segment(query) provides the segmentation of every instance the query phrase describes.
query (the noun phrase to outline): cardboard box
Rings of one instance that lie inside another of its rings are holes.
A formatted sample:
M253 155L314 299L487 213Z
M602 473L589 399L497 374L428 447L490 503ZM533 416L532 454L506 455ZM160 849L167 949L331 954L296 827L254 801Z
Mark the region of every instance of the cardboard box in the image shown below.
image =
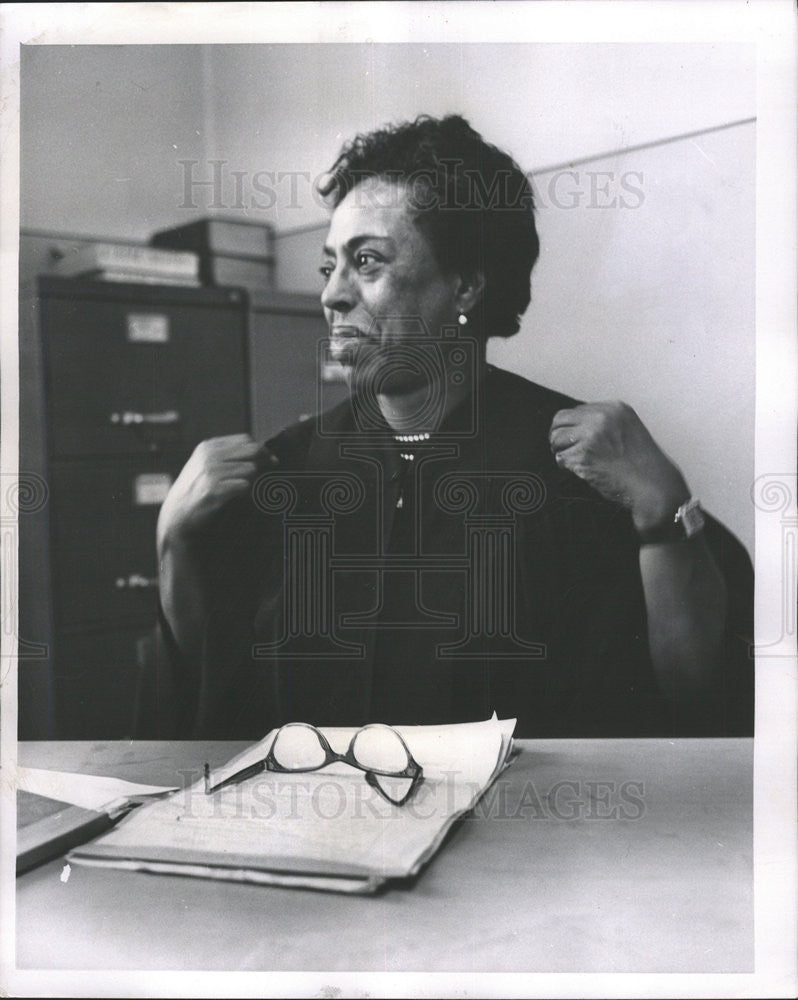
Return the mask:
M156 232L151 239L151 246L192 251L204 256L208 254L272 260L274 255L274 236L273 227L266 223L257 223L245 220L211 217L197 220L184 225Z
M274 259L263 259L213 254L208 254L201 257L200 273L202 284L210 286L231 286L242 287L252 291L268 291L274 289Z

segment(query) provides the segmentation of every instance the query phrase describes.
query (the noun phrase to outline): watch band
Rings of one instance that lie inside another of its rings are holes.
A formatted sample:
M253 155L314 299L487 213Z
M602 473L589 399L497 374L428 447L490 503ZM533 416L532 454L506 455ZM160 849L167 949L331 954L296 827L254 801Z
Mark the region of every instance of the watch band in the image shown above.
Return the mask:
M679 506L671 521L639 533L640 545L658 544L688 540L696 535L704 528L705 519L699 500L695 498L691 498Z

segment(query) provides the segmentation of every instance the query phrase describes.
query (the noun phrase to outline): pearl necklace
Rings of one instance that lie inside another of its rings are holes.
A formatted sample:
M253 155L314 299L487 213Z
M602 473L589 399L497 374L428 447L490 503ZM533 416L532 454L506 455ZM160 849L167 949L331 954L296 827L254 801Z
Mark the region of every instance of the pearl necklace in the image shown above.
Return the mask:
M408 434L402 435L398 434L394 434L394 439L400 443L414 443L426 441L430 439L431 435L428 431L415 434Z

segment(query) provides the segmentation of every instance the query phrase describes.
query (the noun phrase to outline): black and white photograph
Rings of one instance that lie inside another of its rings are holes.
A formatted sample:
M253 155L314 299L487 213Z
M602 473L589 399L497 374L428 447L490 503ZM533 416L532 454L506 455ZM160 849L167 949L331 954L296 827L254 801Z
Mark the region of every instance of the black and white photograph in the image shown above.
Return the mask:
M795 12L792 3L598 3L3 4L2 415L2 936L2 992L8 996L585 997L794 996L796 679Z

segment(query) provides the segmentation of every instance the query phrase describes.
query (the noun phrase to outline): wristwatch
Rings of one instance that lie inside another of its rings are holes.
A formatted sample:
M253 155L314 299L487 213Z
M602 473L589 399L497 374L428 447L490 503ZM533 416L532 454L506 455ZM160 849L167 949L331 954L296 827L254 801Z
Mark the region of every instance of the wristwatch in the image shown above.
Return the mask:
M666 523L639 533L640 545L655 544L688 540L701 532L705 525L705 518L699 500L695 498L691 498L679 506L672 519Z

